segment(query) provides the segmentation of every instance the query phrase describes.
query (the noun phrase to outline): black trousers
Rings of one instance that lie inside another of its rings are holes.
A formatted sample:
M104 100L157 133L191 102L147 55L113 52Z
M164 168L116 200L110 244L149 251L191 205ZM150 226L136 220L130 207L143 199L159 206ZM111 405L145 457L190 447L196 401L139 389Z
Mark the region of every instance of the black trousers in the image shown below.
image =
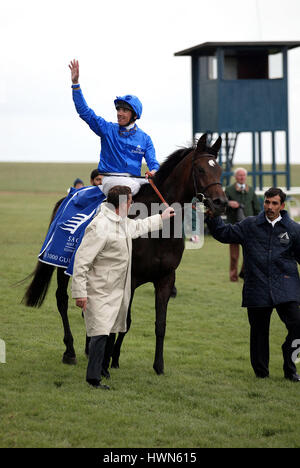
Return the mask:
M86 381L91 384L96 385L100 383L101 377L102 364L104 359L105 349L107 339L107 335L100 335L91 337L89 345L89 356L86 377Z
M300 339L300 311L298 302L288 302L271 307L260 307L248 308L248 317L250 325L250 355L251 363L255 373L259 377L267 377L269 374L269 332L271 315L274 308L275 308L280 318L286 326L288 333L285 341L282 346L283 359L284 361L283 368L285 377L289 377L297 372L295 364L292 357L296 348L292 346L294 341Z

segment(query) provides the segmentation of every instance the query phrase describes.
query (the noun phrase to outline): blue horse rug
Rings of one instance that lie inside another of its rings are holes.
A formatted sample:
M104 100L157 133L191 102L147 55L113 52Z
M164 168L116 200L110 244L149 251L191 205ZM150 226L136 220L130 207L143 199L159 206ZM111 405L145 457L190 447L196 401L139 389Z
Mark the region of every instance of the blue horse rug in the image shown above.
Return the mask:
M73 272L75 254L81 242L86 228L97 212L98 207L106 197L98 186L89 186L77 190L72 187L64 200L60 206L50 226L38 257L40 261L57 267L61 267L66 269L65 273L71 276Z

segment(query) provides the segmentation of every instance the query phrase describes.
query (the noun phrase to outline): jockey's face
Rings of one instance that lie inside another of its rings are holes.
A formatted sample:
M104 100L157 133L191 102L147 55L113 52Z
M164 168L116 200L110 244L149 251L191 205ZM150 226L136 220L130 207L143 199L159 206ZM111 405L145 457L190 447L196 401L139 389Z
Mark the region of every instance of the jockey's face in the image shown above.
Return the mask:
M117 111L117 116L118 124L121 126L127 126L131 120L133 115L133 113L131 110L123 108L118 106Z

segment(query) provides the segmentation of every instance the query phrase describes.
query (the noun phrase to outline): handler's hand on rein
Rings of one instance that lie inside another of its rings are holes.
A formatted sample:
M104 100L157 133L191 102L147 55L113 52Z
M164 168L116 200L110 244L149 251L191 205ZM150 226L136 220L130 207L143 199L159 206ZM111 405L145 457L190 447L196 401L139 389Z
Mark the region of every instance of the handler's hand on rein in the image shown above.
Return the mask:
M213 212L209 209L207 209L205 213L205 217L212 218L214 217Z
M162 213L161 215L162 219L163 220L168 219L175 216L176 215L174 209L171 207L167 207Z
M84 298L76 298L76 306L80 308L85 312L87 303L87 299L86 297Z

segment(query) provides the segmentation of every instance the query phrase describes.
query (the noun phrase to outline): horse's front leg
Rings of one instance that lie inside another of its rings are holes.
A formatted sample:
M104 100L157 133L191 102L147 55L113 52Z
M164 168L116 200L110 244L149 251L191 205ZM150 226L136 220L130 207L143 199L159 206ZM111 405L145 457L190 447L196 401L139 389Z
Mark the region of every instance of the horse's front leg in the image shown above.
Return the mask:
M66 364L77 364L75 351L73 345L73 338L70 327L68 317L68 296L67 291L69 279L69 276L64 274L64 269L57 267L57 285L56 296L57 306L62 319L64 330L64 338L63 340L66 347L66 351L64 352L62 362Z
M175 271L169 275L162 278L158 281L154 283L155 289L155 299L156 317L155 328L156 340L155 357L153 367L156 373L159 375L164 373L164 359L163 355L164 341L166 326L167 306L175 281Z

